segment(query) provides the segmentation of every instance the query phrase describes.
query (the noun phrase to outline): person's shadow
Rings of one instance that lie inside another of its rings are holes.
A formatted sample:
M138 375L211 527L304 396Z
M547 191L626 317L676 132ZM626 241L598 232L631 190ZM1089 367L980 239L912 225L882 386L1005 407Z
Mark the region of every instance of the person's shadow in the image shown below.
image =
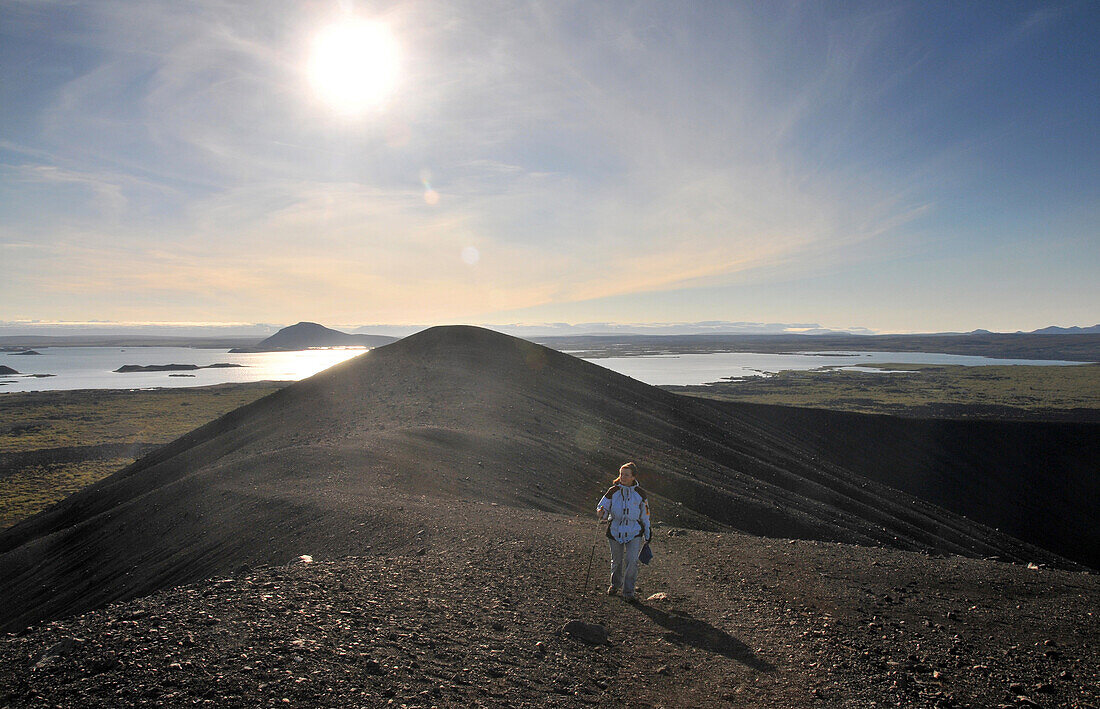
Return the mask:
M640 604L635 607L659 625L670 631L664 636L671 642L688 644L738 661L755 670L763 672L771 672L775 670L775 666L765 660L757 657L748 646L736 638L704 621L699 620L684 612L668 613L648 605Z

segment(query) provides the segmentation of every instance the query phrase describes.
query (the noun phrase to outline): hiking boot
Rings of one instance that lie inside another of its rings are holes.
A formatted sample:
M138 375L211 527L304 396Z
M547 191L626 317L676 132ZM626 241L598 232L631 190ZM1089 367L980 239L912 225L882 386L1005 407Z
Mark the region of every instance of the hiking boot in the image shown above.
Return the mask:
M606 594L610 596L616 595L618 592L618 588L614 586L609 586L607 589Z
M638 599L634 595L626 596L624 595L623 597L625 601L631 604L635 604L635 605L639 603Z

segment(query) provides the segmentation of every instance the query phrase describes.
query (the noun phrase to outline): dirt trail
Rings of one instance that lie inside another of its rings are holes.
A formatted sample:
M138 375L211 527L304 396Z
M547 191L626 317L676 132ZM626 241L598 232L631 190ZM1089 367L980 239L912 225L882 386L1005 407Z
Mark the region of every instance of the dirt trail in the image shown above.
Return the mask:
M219 706L384 706L529 706L756 707L855 706L992 706L1026 696L1042 706L1095 706L1100 699L1100 631L1091 614L1100 595L1100 579L1091 575L824 543L761 539L739 534L657 529L654 562L639 577L643 596L664 591L670 598L635 606L602 593L608 555L599 547L589 594L579 593L593 539L592 520L474 502L441 516L440 499L394 495L385 504L404 526L398 548L381 539L362 539L362 556L328 559L325 542L304 538L301 549L317 561L250 569L45 625L0 641L0 675L10 680L0 692L0 706L124 706L213 702ZM571 618L605 626L610 643L593 647L560 632Z

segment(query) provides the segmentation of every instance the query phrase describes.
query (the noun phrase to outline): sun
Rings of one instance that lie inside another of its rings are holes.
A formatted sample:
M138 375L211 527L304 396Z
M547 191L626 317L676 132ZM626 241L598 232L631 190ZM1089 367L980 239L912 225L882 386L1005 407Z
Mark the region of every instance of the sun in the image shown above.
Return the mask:
M334 110L342 114L357 115L383 105L396 86L399 70L399 46L388 26L382 23L364 20L345 20L320 30L312 42L308 71L310 81L317 96Z

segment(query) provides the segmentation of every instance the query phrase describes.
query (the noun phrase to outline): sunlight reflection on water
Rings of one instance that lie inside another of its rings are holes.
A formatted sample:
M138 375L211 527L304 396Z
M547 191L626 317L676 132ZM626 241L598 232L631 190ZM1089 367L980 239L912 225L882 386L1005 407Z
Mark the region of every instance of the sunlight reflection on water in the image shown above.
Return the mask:
M297 381L308 377L341 362L369 351L361 348L308 350L290 352L230 353L223 349L203 349L168 347L56 347L38 349L42 356L0 356L0 362L19 371L24 376L4 377L0 392L90 389L124 389L166 387L187 387L262 381ZM154 365L177 364L204 366L220 363L242 365L237 367L176 371L118 373L113 371L124 365ZM53 375L46 378L27 377L34 374Z

